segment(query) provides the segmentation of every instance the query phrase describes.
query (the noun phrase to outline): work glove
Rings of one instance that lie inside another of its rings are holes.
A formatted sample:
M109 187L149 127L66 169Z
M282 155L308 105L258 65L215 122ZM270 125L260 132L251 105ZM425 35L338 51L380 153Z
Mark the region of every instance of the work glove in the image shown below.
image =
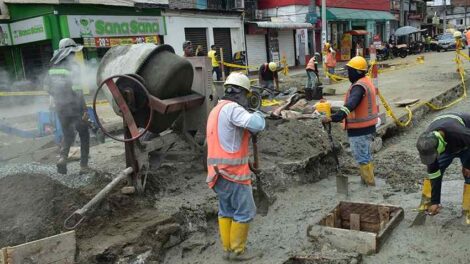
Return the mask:
M442 207L440 204L435 204L431 205L426 211L428 215L435 215L439 214L440 211Z

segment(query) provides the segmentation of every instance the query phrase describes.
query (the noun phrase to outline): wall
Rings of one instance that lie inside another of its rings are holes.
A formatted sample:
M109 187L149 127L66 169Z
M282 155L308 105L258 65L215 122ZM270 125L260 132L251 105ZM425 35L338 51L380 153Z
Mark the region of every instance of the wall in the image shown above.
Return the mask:
M327 7L334 7L345 8L356 9L373 10L386 11L390 11L390 0L335 0L326 0ZM321 7L321 0L317 0L317 5Z
M265 16L270 17L278 17L284 20L292 22L304 23L305 21L306 15L309 11L309 7L308 6L300 5L291 5L289 6L281 7L277 8L273 8L265 9Z
M280 7L292 5L310 5L311 0L258 0L258 8L260 9L264 9Z
M166 17L167 34L164 39L165 44L173 46L177 54L183 55L182 44L185 40L185 35L184 28L207 28L208 36L207 35L208 46L214 44L213 33L213 28L231 28L232 44L232 52L245 50L243 23L240 16L233 16L225 15L224 17L199 14L186 13L166 12L162 15Z

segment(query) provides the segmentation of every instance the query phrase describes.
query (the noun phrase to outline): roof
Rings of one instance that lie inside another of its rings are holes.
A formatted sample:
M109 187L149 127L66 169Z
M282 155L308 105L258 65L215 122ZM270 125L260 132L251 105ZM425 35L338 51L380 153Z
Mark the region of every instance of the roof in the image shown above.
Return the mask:
M267 28L286 29L298 29L309 28L313 28L313 25L309 23L304 23L284 22L270 22L265 21L261 22L250 22L257 25L258 27L263 28Z
M125 6L132 7L136 4L149 4L164 5L168 5L168 0L80 0L77 2L70 0L70 4L89 4L104 5L121 6ZM3 0L3 2L11 4L67 4L67 2L60 0Z
M366 35L369 33L365 30L352 30L344 33L348 33L352 35Z
M379 20L383 21L390 20L396 20L395 16L389 12L383 11L361 10L354 9L338 8L327 8L327 20Z

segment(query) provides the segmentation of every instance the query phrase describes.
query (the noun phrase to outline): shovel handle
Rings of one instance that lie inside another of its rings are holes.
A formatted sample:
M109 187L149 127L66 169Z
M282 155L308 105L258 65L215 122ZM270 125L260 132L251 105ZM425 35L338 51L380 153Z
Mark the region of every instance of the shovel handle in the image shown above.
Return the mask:
M252 134L252 138L253 152L253 154L254 159L253 166L256 171L259 167L259 158L258 151L257 140L257 136L256 134Z

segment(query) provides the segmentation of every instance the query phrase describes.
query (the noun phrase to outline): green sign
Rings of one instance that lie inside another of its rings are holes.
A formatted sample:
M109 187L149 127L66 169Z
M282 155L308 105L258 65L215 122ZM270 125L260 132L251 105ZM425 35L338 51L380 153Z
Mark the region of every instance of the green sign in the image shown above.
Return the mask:
M37 17L17 22L11 23L10 26L13 42L14 45L20 44L38 41L47 39L47 36L45 28L44 19L43 17Z

